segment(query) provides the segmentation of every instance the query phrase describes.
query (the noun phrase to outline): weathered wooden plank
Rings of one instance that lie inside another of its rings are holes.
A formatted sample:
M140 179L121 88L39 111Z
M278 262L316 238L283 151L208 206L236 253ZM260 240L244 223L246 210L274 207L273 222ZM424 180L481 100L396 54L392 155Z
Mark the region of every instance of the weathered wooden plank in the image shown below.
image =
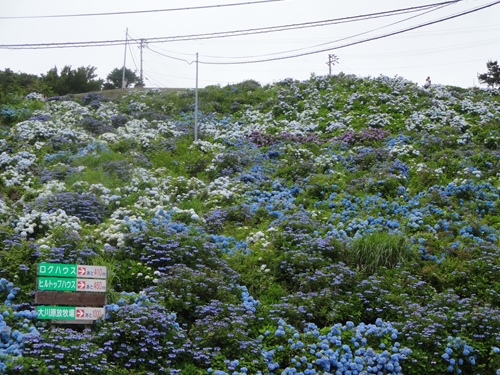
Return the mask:
M89 326L93 324L96 321L92 320L51 320L51 324L54 325L89 325Z
M79 306L102 306L106 305L106 294L98 293L65 292L53 291L37 291L35 294L35 305L56 305Z

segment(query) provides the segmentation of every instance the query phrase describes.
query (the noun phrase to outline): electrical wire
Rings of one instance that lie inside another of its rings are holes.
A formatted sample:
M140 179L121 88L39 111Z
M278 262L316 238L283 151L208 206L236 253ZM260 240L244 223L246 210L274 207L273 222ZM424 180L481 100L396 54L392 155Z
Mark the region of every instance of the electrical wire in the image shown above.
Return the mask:
M159 87L167 87L160 82L153 78L151 78L151 79L145 76L144 75L144 79L147 79L145 80L152 82L150 81L155 81L155 82L158 88Z
M417 15L412 16L380 27L356 34L343 38L311 46L284 51L276 52L264 55L254 56L246 56L232 57L224 56L226 57L218 56L213 56L205 55L205 57L212 58L219 58L223 59L234 58L254 58L259 57L280 55L286 53L288 53L315 48L326 45L336 43L340 41L351 39L359 36L368 34L374 31L386 28L401 23L405 22L409 20L441 9L447 6L453 5L448 3L440 6L435 7L431 9Z
M158 59L158 56L154 54L150 54L148 49L146 49L147 55L149 57L153 58L156 62L160 64L164 64L164 61ZM177 76L181 76L183 78L188 78L183 76L183 73L182 73L178 70L177 69L172 67L173 66L169 66L169 69L174 72L173 73L177 74ZM158 73L156 74L160 74L162 73Z
M260 0L256 1L242 3L236 3L224 4L190 7L152 10L134 11L113 12L103 13L70 14L52 15L30 16L0 16L0 19L7 20L11 19L15 19L56 18L79 17L98 16L105 16L124 15L131 14L152 13L167 12L176 11L195 10L211 8L217 8L237 6L244 5L251 5L263 3L278 2L285 1L287 0Z
M196 61L189 61L185 59L175 57L161 53L152 49L148 46L148 50L158 55L169 58L175 60L185 62L190 65L194 63Z
M131 46L129 43L128 47L133 63L136 69L136 72L139 71L139 67L138 69L134 56L132 52Z
M395 35L410 31L427 26L442 22L482 10L500 3L500 1L494 1L494 2L470 10L457 13L451 16L445 17L418 25L392 32L357 41L334 47L308 52L293 55L271 58L258 60L246 61L218 62L198 61L199 64L214 65L221 64L221 65L244 64L248 64L268 62L293 58L331 51L347 47L389 37Z
M392 52L386 53L381 53L359 54L353 56L347 55L342 56L343 60L350 60L372 58L391 58L400 56L419 55L442 53L465 49L473 48L483 46L494 44L500 42L500 38L493 38L491 39L471 42L458 44L447 46L441 46L437 48L424 49L418 50Z
M220 38L285 31L297 29L325 26L335 24L360 21L371 19L391 16L438 7L448 4L452 4L460 2L465 0L454 0L451 1L429 4L423 6L404 8L388 11L360 15L327 20L302 23L278 26L221 32L166 37L142 38L149 43L158 43ZM107 41L81 42L46 43L34 44L22 44L0 45L0 49L37 49L60 48L89 47L98 46L121 45L126 44L127 40L111 40ZM139 42L134 39L134 43Z
M425 67L444 66L456 65L460 64L464 64L472 62L479 62L477 61L483 62L488 59L473 59L475 60L458 61L444 62L437 64L426 64ZM419 65L415 65L417 66L391 66L390 69L411 69L420 68L423 66ZM357 68L354 70L359 71L368 70L372 70L374 69L373 65L371 68ZM344 68L348 71L355 73L352 69L350 69L339 63L338 65L342 66ZM378 69L382 69L384 68L376 67L374 68Z

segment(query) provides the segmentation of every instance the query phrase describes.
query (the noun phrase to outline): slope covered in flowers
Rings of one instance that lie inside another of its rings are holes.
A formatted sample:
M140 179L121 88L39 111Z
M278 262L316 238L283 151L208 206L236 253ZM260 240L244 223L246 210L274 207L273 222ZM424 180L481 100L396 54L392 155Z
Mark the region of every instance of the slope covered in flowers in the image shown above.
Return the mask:
M199 140L193 141L193 92L140 91L113 102L96 93L77 99L57 97L44 101L34 93L24 99L26 111L16 121L3 118L0 141L0 264L0 372L11 374L279 374L500 374L499 194L500 160L500 97L498 91L436 86L426 90L400 77L360 78L341 74L302 81L287 80L263 87L252 81L225 87L209 87L201 91ZM52 329L33 312L36 264L41 261L104 265L110 270L107 315L87 330Z

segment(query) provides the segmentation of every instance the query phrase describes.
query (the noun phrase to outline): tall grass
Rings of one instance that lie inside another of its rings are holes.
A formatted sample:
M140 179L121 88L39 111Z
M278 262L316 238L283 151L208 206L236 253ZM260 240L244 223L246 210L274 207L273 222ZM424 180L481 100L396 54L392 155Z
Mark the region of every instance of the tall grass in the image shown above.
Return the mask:
M349 249L349 255L353 263L358 267L370 274L374 273L378 268L383 267L392 268L399 263L410 262L418 259L418 254L411 249L409 241L404 236L383 232L375 232L353 240Z
M123 181L124 171L117 170L115 174L110 170L106 170L106 164L120 162L126 160L122 154L113 152L99 152L101 153L87 155L77 158L72 161L72 165L77 166L85 166L86 168L80 172L71 175L66 178L66 184L71 187L75 182L84 181L90 184L98 184L100 183L109 188L114 188L123 186ZM124 163L122 165L124 166L128 163Z

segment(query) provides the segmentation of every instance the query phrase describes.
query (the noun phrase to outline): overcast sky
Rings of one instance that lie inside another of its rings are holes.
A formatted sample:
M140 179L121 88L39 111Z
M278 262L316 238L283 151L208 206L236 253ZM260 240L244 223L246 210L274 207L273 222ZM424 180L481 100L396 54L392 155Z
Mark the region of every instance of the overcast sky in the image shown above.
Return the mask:
M329 75L329 55L338 56L338 62L330 67L333 75L342 72L359 76L400 76L422 85L428 75L434 83L465 87L478 86L477 73L485 73L487 60L500 60L500 4L462 16L458 14L496 2L491 0L464 0L454 4L410 13L285 31L199 40L148 43L142 50L143 73L147 87L196 87L196 56L198 52L198 87L219 84L223 86L253 79L263 84L276 82L286 78L305 80L312 75ZM57 0L0 0L0 45L103 41L124 40L128 29L129 38L141 39L230 32L331 20L433 4L441 1L409 0L266 0L93 0L79 1ZM94 66L99 77L105 79L110 70L124 66L125 45L98 47L17 50L0 47L0 71L9 68L14 71L42 75L55 66L60 69L68 65L75 69L81 66ZM127 47L126 67L140 72L141 50L136 43ZM451 16L457 17L403 33L346 47L342 46L439 20ZM144 11L170 10L129 14L68 17L21 18L26 17ZM235 62L251 62L242 64L227 64Z

